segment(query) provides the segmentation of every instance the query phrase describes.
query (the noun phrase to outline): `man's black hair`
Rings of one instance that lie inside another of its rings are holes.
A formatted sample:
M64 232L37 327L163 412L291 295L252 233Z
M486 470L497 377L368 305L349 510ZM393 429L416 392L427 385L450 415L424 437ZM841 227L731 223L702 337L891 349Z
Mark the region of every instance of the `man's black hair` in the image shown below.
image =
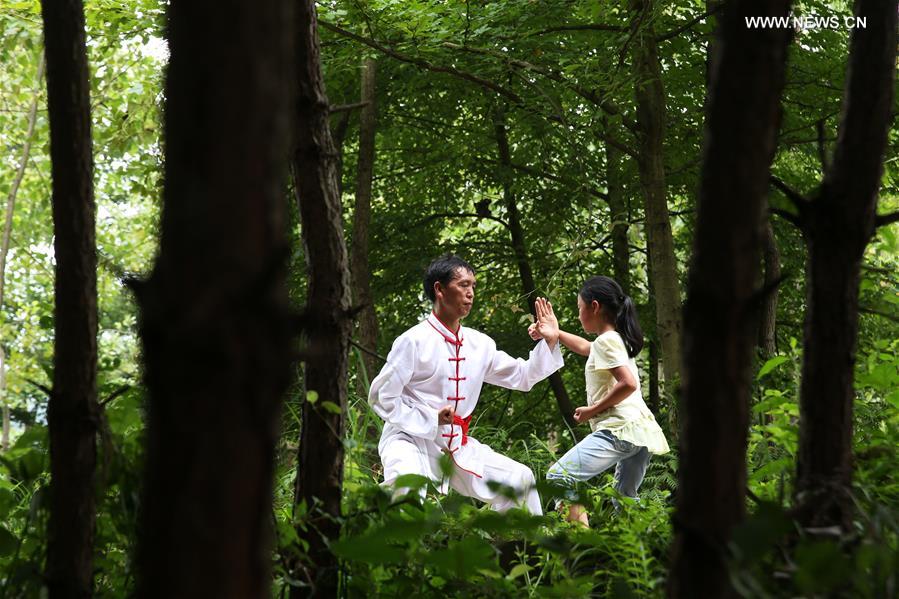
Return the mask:
M452 254L445 254L432 261L427 268L424 275L423 284L426 297L432 302L436 301L434 288L434 284L439 281L444 286L448 285L456 276L457 269L461 268L475 275L475 269L464 260Z

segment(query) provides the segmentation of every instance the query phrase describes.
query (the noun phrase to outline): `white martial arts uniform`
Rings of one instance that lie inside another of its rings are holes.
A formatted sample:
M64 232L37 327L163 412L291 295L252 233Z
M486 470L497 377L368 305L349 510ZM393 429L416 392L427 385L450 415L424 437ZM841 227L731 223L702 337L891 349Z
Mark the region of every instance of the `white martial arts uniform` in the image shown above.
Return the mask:
M492 508L501 511L517 506L524 506L533 514L542 514L539 496L534 487L534 476L530 468L496 452L466 434L484 382L526 392L564 364L558 344L552 351L542 339L531 352L528 360L516 359L497 349L494 341L485 334L463 326L454 334L432 314L423 321L405 332L395 340L384 367L371 384L369 399L374 411L386 421L379 444L379 452L384 469L385 484L389 484L402 474L418 474L433 480L443 494L450 488L490 504ZM489 487L487 481L494 481L518 490L524 499L514 500ZM448 405L455 407L454 424L438 426L438 411ZM449 479L445 479L440 471L439 460L443 454L450 454L455 467Z

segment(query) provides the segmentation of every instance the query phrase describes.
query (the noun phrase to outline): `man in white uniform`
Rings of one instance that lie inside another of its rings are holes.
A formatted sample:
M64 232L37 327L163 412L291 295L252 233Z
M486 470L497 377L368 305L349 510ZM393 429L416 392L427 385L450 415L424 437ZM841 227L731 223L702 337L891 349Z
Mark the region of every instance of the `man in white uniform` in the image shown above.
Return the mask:
M427 297L433 301L433 311L424 321L406 331L395 340L384 367L371 384L369 400L374 410L385 422L379 445L385 483L392 484L400 474L418 474L433 480L443 494L450 488L490 504L493 509L503 511L513 507L525 507L533 514L541 515L542 509L533 474L530 468L496 452L467 434L483 382L525 392L561 367L563 362L558 343L558 329L550 330L530 353L528 360L516 359L497 349L494 341L485 334L461 326L460 322L471 310L475 293L475 274L471 266L458 257L447 255L432 262L425 273L424 287ZM449 479L442 475L439 463L441 455L449 455L454 467ZM510 498L500 489L490 489L489 480L517 490L518 498Z

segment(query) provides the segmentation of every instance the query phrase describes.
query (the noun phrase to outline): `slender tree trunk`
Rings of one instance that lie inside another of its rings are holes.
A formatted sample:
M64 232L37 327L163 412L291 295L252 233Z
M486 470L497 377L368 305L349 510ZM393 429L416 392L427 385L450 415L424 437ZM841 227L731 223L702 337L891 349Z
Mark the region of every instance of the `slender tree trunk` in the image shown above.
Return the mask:
M638 165L644 201L646 235L652 267L653 285L655 293L657 337L661 351L661 358L665 380L666 397L673 402L680 380L681 358L681 297L668 208L663 144L664 140L666 113L665 98L655 32L650 20L655 9L653 0L629 0L635 28L633 42L634 68L637 81L636 90L637 118L639 151ZM673 425L676 421L676 408L673 404L669 409Z
M649 387L649 405L655 415L659 415L662 409L662 405L660 389L660 372L659 343L656 328L656 322L654 318L647 318L643 329L648 339L648 356L650 372L648 377ZM647 313L654 315L656 311L655 300L656 295L654 290L652 270L653 260L647 247L646 264L648 297L647 306ZM669 433L674 441L677 435L676 422L672 423L673 418L668 418L669 426ZM675 407L667 403L666 408L670 409Z
M765 224L764 231L763 250L765 270L764 275L764 287L767 291L764 300L758 334L758 345L764 358L769 358L777 354L776 333L776 319L779 294L777 283L781 276L780 259L779 251L771 222L768 220Z
M648 378L649 383L648 402L648 406L654 415L658 415L660 406L659 389L659 366L657 342L651 338L648 343L648 365L649 369Z
M500 160L504 202L507 214L508 227L510 232L512 247L522 284L522 291L527 300L531 314L535 314L536 286L530 264L524 232L521 224L517 201L511 186L512 167L504 112L499 108L494 117L494 126ZM562 417L573 431L577 424L573 419L574 409L559 372L554 372L548 379Z
M369 263L368 259L369 249L373 168L375 157L376 110L376 62L370 58L363 61L361 101L367 104L361 109L359 156L358 154L355 206L353 218L352 249L350 267L355 306L361 307L358 319L358 336L360 344L374 352L377 348L378 324L371 288ZM364 352L362 360L365 367L367 381L376 373L378 364L373 356ZM369 391L365 388L364 395Z
M50 467L51 475L46 578L50 597L89 597L92 593L92 562L95 519L95 474L98 409L96 393L97 353L97 314L95 220L89 87L83 6L80 0L45 0L42 4L46 60L52 179L55 265L55 333L53 386L47 413L50 441Z
M339 538L344 454L343 442L346 416L348 350L352 329L347 251L343 233L341 199L337 191L336 152L328 125L328 104L321 71L315 9L313 0L302 0L298 6L298 132L293 158L294 176L308 266L309 283L306 310L307 333L310 353L305 370L307 392L317 392L318 401L304 403L296 485L296 503L304 502L310 511L307 532L299 532L309 544L307 574L311 587L292 587L291 597L314 595L324 597L336 596L338 582L337 559L328 549L327 540Z
M286 280L287 220L283 194L287 166L292 58L292 2L280 0L232 1L226 10L210 0L172 0L168 9L169 65L167 69L165 123L166 157L160 252L150 279L135 286L141 311L141 328L149 402L146 467L138 560L138 598L174 597L259 598L270 596L272 481L281 398L289 382L292 344Z
M800 219L808 248L807 310L805 323L802 380L800 394L800 429L796 492L799 520L808 527L835 526L851 531L851 514L853 378L858 328L858 299L861 257L874 231L877 200L890 121L897 48L897 1L861 0L856 2L856 15L867 18L867 27L853 29L840 128L833 160L814 201L801 205Z
M347 110L341 112L336 124L331 129L332 138L337 154L337 167L336 165L338 188L338 195L342 198L343 188L343 147L351 116L351 111Z
M769 170L774 155L780 119L780 97L784 83L789 31L746 28L744 15L787 16L790 0L734 0L725 10L714 51L707 116L696 234L685 314L685 366L679 482L674 524L676 533L669 587L670 597L738 597L730 582L726 549L733 527L743 519L745 511L746 461L752 357L756 339L757 285Z
M21 159L7 197L4 228L0 253L0 312L2 312L5 298L5 275L10 244L14 209L17 193L23 179L30 153L31 143L36 121L37 108L40 92L42 88L46 58L42 52L40 59L33 89L32 99L28 113L28 119L26 132L24 140ZM2 346L2 335L0 335L0 397L2 397L2 439L0 439L0 451L6 451L9 447L9 442L11 419L9 402L6 393L6 355L5 350Z
M630 217L622 183L621 168L621 152L610 144L605 144L608 200L610 215L614 277L626 294L631 295L628 233Z

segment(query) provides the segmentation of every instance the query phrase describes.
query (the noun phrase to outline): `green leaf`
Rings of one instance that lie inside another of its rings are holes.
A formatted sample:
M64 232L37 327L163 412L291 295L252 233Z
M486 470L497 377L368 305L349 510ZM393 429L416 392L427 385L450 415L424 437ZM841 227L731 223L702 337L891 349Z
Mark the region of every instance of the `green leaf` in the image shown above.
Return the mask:
M393 484L394 488L401 489L406 488L415 490L426 487L430 481L427 477L415 474L404 474L396 478Z
M809 595L821 593L825 594L843 584L849 572L850 562L835 542L812 542L801 544L796 552L797 570L795 576L796 583L804 593Z
M533 569L532 567L526 564L519 564L514 566L510 572L505 578L509 580L513 580L523 575Z
M313 390L306 391L306 399L309 403L314 404L318 401L319 395L317 391Z
M404 548L389 544L387 539L376 534L368 534L341 540L331 544L331 550L341 558L353 561L359 561L374 564L402 563L406 558Z
M6 518L12 508L16 503L15 493L9 489L4 487L0 487L0 519Z
M329 401L322 401L321 407L327 411L336 414L341 414L342 412L341 408L336 403Z
M749 478L751 481L755 482L767 479L771 476L779 474L788 470L793 465L793 458L789 457L785 457L772 461L753 471Z
M762 367L757 375L756 379L759 380L778 366L788 361L790 359L785 356L775 356L767 361Z
M474 571L485 568L496 569L496 553L493 547L483 539L477 538L468 538L459 542L451 544L449 548L431 553L426 555L425 562L433 566L441 573L461 579L467 578Z

